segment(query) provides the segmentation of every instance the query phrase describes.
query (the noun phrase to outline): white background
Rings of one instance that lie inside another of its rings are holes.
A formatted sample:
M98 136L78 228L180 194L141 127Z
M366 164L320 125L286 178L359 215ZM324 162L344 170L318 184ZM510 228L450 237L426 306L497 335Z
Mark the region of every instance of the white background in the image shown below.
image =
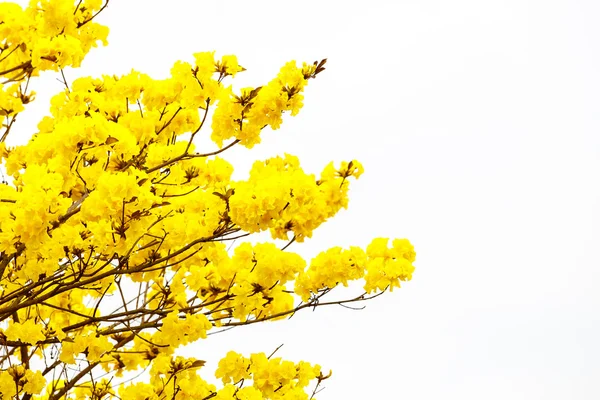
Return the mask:
M415 277L401 289L370 302L362 312L338 308L305 311L290 320L237 329L201 340L189 353L209 361L205 372L215 368L217 360L230 349L245 353L271 350L283 343L279 356L316 362L335 372L318 399L600 399L600 298L596 287L600 281L600 184L600 102L599 3L594 1L461 0L347 1L169 1L113 0L99 21L110 26L109 47L92 51L80 71L67 71L69 80L81 75L122 74L133 68L163 78L177 59L193 61L192 53L216 49L218 55L235 54L247 71L239 75L236 86L257 86L269 81L287 60L310 61L328 57L327 70L308 85L304 109L297 118L287 118L281 130L264 132L262 144L251 151L240 148L228 152L243 177L252 161L288 152L299 156L306 170L317 173L330 161L358 159L365 164L366 173L352 186L350 208L320 228L308 243L291 245L290 249L309 257L331 246L365 245L376 236L408 237L418 250ZM52 75L35 82L38 99L20 120L13 142L25 140L48 108L48 93L62 89Z

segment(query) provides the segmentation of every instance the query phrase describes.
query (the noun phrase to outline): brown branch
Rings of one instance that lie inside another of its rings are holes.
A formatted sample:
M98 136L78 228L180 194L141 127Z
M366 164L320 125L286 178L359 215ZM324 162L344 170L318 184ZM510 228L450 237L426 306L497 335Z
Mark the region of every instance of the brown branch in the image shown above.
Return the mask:
M32 66L31 61L27 61L23 63L14 67L8 69L0 72L0 76L5 75L11 72L21 69L27 69L31 67Z
M296 235L294 235L292 239L282 248L279 250L284 251L294 242L295 242L296 238Z
M63 80L61 81L65 86L67 91L70 92L70 89L65 76L63 68L60 68L60 72Z
M52 223L52 229L55 229L63 223L65 222L71 217L76 214L80 211L80 207L84 201L89 195L92 192L86 192L80 199L76 201L72 204L64 215L58 218L58 220Z
M228 145L219 150L207 153L201 154L193 154L189 155L190 158L205 157L216 155L232 147L236 144L240 142L240 139L236 139Z
M180 107L174 112L173 116L163 125L163 127L155 134L159 135L163 130L167 128L177 115L177 114L184 108Z
M56 288L51 292L41 295L42 289L36 293L27 294L28 300L2 308L0 308L0 321L4 320L7 314L9 315L16 311L44 301L57 295L71 290L87 286L112 275L129 274L140 272L144 272L146 270L171 259L187 251L197 244L215 241L225 235L238 232L240 228L237 228L221 234L197 239L189 243L178 250L166 256L153 261L149 261L133 267L122 268L123 264L113 269L89 278L66 282L62 281L50 282L51 285L56 285ZM16 292L29 293L33 287L40 286L38 282L29 286L25 286ZM20 296L13 293L6 297L15 298ZM120 259L124 262L124 257ZM1 300L7 301L6 298Z
M202 128L206 120L210 105L210 99L209 97L206 101L206 105L204 115L200 124L198 128L193 132L192 133L189 141L183 154L187 154L195 136Z
M21 44L18 44L7 54L0 58L0 62L3 62L5 60L14 52L19 48Z
M219 154L234 146L241 141L237 139L231 143L223 148L213 152L201 154L187 154L185 153L172 159L168 160L161 164L157 166L147 169L146 172L150 173L168 166L179 161L194 158L207 157Z
M98 11L89 18L88 19L78 23L77 28L80 28L86 24L90 22L105 9L108 5L109 4L109 0L106 0L105 4L101 7L99 11Z
M283 343L277 347L267 358L268 359L269 359L284 345Z
M83 1L84 0L79 0L77 5L75 9L73 14L75 15L79 9L80 6Z
M310 307L318 307L330 305L340 305L353 302L364 301L370 300L379 296L385 292L383 291L372 296L365 296L366 294L361 295L352 299L335 301L329 302L319 302L311 301L307 303L301 305L291 310L288 310L258 319L236 322L232 322L224 323L220 326L226 327L232 326L243 326L265 321L284 316L294 313L302 309ZM215 321L222 318L212 320Z
M0 142L5 142L16 120L16 118L17 114L13 114L11 118L10 117L10 122L3 126L7 127L6 128L1 138L0 137ZM8 115L6 118L7 118L8 121Z
M101 361L97 361L91 363L76 375L67 382L65 384L61 389L55 392L52 392L48 399L49 400L57 400L64 396L67 392L73 388L77 383L80 380L89 373L97 366L101 363ZM114 346L113 349L117 349L123 346L129 342L134 339L134 334L123 339Z
M193 189L187 192L178 194L165 194L160 197L167 198L178 197L182 197L192 193L197 190L200 189L200 186L198 186Z

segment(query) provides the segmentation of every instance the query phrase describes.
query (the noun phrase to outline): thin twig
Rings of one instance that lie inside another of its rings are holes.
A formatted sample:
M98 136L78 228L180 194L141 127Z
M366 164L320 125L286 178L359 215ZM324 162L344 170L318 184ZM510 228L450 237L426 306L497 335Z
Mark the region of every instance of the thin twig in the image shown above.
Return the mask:
M277 347L267 358L268 359L269 359L284 345L283 343Z

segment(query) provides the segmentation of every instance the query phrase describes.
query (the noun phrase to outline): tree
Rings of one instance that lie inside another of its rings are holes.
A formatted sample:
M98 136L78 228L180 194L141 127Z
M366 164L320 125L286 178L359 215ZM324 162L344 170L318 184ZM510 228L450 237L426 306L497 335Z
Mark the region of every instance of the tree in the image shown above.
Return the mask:
M231 180L233 168L221 155L234 146L252 147L259 143L263 128L279 129L284 114L296 115L302 107L304 87L324 70L325 60L308 64L286 63L274 79L263 86L235 91L223 83L244 70L233 55L216 58L214 52L196 53L193 62L175 62L169 79L157 80L135 71L121 77L81 78L69 84L63 74L64 67L78 67L86 54L107 37L108 29L93 20L108 4L108 0L34 0L26 10L13 3L0 3L0 113L3 118L0 153L7 178L0 184L0 398L87 399L312 399L320 383L328 377L317 364L286 361L262 353L245 356L231 351L219 361L216 377L223 381L218 387L202 378L199 369L206 361L173 355L177 348L207 337L208 331L288 318L304 308L366 301L411 279L415 254L408 240L377 238L364 250L357 247L327 249L309 262L286 248L311 236L314 230L348 204L349 178L358 178L364 170L357 160L327 165L318 178L302 170L298 158L288 155L255 162L247 180ZM29 84L44 70L60 73L66 87L51 100L51 116L43 118L27 144L11 148L5 144L21 110L36 97ZM353 280L364 280L364 294L333 300L327 294ZM214 151L197 150L193 140L206 132L209 122ZM268 230L274 241L257 244L236 240ZM149 370L145 379L122 382L143 368Z

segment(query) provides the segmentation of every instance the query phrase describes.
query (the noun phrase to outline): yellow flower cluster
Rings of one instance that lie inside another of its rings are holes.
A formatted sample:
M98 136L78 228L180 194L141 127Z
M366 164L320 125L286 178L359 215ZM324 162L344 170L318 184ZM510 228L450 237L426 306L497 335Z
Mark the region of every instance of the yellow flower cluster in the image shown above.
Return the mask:
M235 194L229 202L232 219L246 232L257 232L270 229L273 239L288 239L288 232L292 232L299 243L306 237L311 237L313 231L326 220L334 215L343 207L347 207L348 176L358 177L362 172L362 166L356 161L343 164L341 169L336 171L331 163L323 172L319 181L314 176L305 173L300 167L298 158L287 154L283 157L277 157L255 163L250 172L250 178L246 181L234 183Z
M235 92L226 82L244 70L232 54L218 58L213 51L194 54L192 62L177 61L167 79L157 80L135 70L125 75L81 78L65 86L65 90L52 98L49 116L43 118L29 143L11 148L6 141L17 116L33 98L29 81L41 71L77 67L87 52L99 41L106 42L107 28L93 22L109 1L32 0L27 9L8 3L0 3L0 75L5 79L0 89L0 117L5 119L0 144L0 160L9 180L0 184L0 349L0 394L4 398L40 395L40 399L94 399L119 397L129 399L257 399L308 400L306 388L311 381L324 379L318 366L255 354L247 358L231 351L219 364L217 375L225 385L221 389L203 380L197 371L204 361L174 356L176 349L204 338L218 329L286 318L303 308L316 307L330 290L354 280L364 280L365 294L347 301L365 300L367 295L393 289L412 277L415 252L406 239L376 239L366 248L328 249L308 263L300 255L286 250L288 245L308 239L318 227L348 205L349 178L360 178L364 168L357 160L327 165L318 176L303 170L297 157L287 154L255 162L246 179L232 180L233 168L223 155L227 149L238 144L250 148L259 143L262 128L279 129L285 114L297 115L303 104L303 90L322 71L325 60L300 66L294 61L285 64L274 79L264 85ZM117 386L117 379L149 366L150 381ZM238 239L269 230L273 242L252 244ZM216 148L198 149L195 139L208 130ZM103 381L93 374L100 368L108 375Z
M150 372L150 383L134 383L122 386L118 391L121 398L135 400L157 400L166 398L187 399L195 399L214 398L218 400L309 400L306 388L314 379L327 379L321 373L321 367L302 361L296 363L278 358L269 358L263 353L253 354L248 358L231 351L219 362L215 375L223 381L223 387L219 388L201 378L196 371L206 363L202 360L175 356L158 355L154 360ZM80 395L76 399L90 398L94 390L105 395L114 393L107 381L94 386L84 385L75 392Z
M0 84L0 115L13 116L22 111L24 105L32 101L33 93L28 94L26 89L20 83L29 77L39 75L39 71L50 70L57 71L67 66L78 67L87 53L101 41L105 44L109 29L92 21L103 5L102 0L83 0L75 3L71 0L32 0L26 10L14 3L0 2L0 74L4 83Z
M416 254L411 244L405 239L393 239L392 247L388 248L388 238L377 238L372 241L365 251L358 247L352 247L348 250L335 247L321 253L313 259L308 269L299 275L295 282L295 291L305 301L322 290L335 288L339 283L348 287L348 282L364 278L365 283L364 288L367 293L400 287L400 281L407 281L411 279L414 268L413 264Z
M85 353L85 358L90 362L96 362L100 360L103 355L113 349L113 345L106 336L98 336L94 333L76 335L74 339L62 340L61 351L59 360L67 364L76 364L75 357L81 353Z
M282 67L277 77L264 86L253 88L244 88L239 95L234 94L230 88L224 91L219 99L220 105L213 117L211 137L220 147L224 140L234 137L247 147L251 148L256 144L260 143L259 133L265 126L269 126L273 129L278 129L282 122L282 114L286 111L290 111L292 115L297 115L303 104L303 97L302 93L310 77L314 76L314 66L305 63L300 69L293 60ZM236 58L235 59L230 63L238 67Z
M15 365L7 368L7 369L0 371L0 391L3 399L17 398L16 396L39 394L44 388L46 382L41 371L34 371L30 369L26 369L24 365Z
M256 353L247 358L231 350L219 363L215 373L216 377L221 379L225 387L219 394L217 398L228 399L235 399L235 393L240 389L233 385L250 380L254 383L252 388L247 387L246 399L272 399L276 400L293 399L309 399L304 388L314 379L321 377L321 367L304 362L295 363L290 361L284 361L280 358L269 358L263 353Z
M68 66L77 67L91 48L96 46L98 39L106 45L108 28L92 21L95 15L101 8L103 4L102 0L87 0L76 2L69 0L31 0L28 8L24 9L16 3L0 3L0 18L3 22L0 26L0 35L3 39L3 52L11 52L10 56L5 56L0 66L3 71L19 65L29 63L31 67L38 70L55 70Z

